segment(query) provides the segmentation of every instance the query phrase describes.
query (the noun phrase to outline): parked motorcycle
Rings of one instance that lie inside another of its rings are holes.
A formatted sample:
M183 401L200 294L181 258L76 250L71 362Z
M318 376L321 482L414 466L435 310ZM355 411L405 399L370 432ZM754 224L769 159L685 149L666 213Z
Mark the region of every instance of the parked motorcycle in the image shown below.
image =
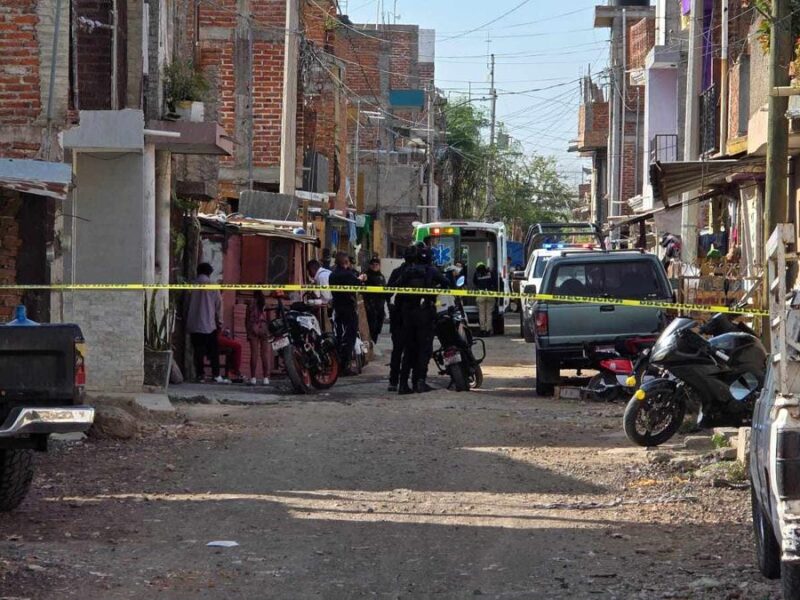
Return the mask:
M656 341L656 337L636 337L634 338L622 338L616 341L615 345L610 347L587 346L585 350L586 355L594 369L598 370L598 374L591 378L586 387L581 388L581 398L585 400L605 402L613 402L624 397L627 398L634 393L649 365L649 350Z
M481 364L486 354L484 341L480 339L474 339L471 332L461 298L456 296L454 304L439 312L435 324L435 332L441 346L433 352L433 357L441 375L450 375L451 385L458 392L463 392L482 387L483 377ZM476 357L473 349L477 344L481 346L482 352L480 358ZM463 274L456 282L456 287L460 288L464 286L465 280Z
M273 351L281 357L295 393L307 394L313 389L328 389L336 383L340 371L340 367L336 349L336 340L332 333L323 333L319 323L310 306L301 302L292 303L288 311L284 306L281 296L277 295L277 316L268 324Z
M698 425L703 428L718 426L740 426L751 421L754 405L764 381L768 353L752 330L744 324L733 324L725 314L718 314L701 326L691 318L677 317L663 332L650 352L650 367L662 370L662 376L643 383L628 403L623 420L624 431L631 441L642 446L657 446L672 438L682 423L689 404L699 405Z

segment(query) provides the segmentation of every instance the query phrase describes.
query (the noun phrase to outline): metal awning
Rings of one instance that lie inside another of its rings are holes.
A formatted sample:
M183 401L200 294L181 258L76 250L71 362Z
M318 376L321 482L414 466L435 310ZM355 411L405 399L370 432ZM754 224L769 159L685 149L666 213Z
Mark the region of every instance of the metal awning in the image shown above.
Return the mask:
M743 175L760 176L765 173L765 162L764 157L754 156L749 156L738 159L726 160L672 162L663 162L657 161L650 166L650 180L655 198L661 200L665 207L669 207L669 199L691 191L705 193L729 184L733 177Z
M0 187L24 193L50 197L61 200L66 199L72 185L72 169L70 164L26 159L0 158Z
M613 224L613 228L632 225L652 219L658 214L670 211L680 210L684 205L689 205L709 200L718 195L718 191L710 191L705 193L674 204L653 209L621 220Z

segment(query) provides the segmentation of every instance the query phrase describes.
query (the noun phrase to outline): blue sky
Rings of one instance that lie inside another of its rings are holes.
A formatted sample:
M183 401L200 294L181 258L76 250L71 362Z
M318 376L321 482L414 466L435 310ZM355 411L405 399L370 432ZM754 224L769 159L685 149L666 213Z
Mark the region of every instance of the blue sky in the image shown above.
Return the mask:
M591 66L593 74L606 68L608 53L608 29L593 29L593 10L599 0L565 0L558 2L543 0L500 0L494 2L471 0L397 0L398 23L418 25L437 30L436 86L454 95L466 95L471 84L473 97L486 97L488 90L488 53L493 52L496 57L496 87L498 91L498 118L505 123L512 137L522 141L528 150L557 157L569 181L580 182L582 161L566 151L569 141L576 136L579 98L578 78ZM375 23L379 0L340 0L341 8L357 23ZM393 22L394 0L383 0L387 22ZM521 4L519 8L507 16L501 16ZM483 24L500 18L489 26Z

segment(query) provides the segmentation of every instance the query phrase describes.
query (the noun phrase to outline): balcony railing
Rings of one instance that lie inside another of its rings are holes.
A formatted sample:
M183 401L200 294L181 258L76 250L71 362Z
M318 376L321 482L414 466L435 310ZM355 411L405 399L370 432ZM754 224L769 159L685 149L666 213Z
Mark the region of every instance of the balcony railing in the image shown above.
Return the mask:
M677 162L678 158L678 134L657 134L652 138L650 146L650 163L661 162Z
M715 152L717 149L719 138L719 118L716 86L712 86L700 95L700 154L703 155Z

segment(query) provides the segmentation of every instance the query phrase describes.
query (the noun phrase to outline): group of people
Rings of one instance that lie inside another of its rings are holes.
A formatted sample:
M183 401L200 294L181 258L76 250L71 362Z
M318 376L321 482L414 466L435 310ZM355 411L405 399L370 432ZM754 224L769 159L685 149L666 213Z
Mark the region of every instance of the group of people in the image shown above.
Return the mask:
M333 322L339 360L343 375L351 374L351 366L359 328L357 291L353 288L370 287L400 287L423 289L445 289L457 287L459 278L467 276L463 263L457 262L444 274L432 264L433 252L423 243L419 242L405 249L403 263L391 272L388 282L382 273L380 258L373 257L362 274L357 271L349 254L342 252L336 253L332 266L316 259L306 262L306 274L311 283L321 286L348 286L348 291L317 291L317 296L327 308ZM381 334L388 309L392 347L388 390L400 394L423 393L433 390L428 383L428 366L433 354L434 330L436 315L436 294L398 294L371 292L364 294L364 304L371 341L376 344ZM186 329L193 345L195 372L200 380L204 375L206 358L210 364L212 379L217 382L243 381L240 372L241 344L223 330L221 316L222 300L219 292L202 290L190 293L185 307ZM246 312L245 327L250 350L250 381L252 385L269 383L269 310L262 292L256 290ZM497 278L483 263L477 263L473 279L475 290L497 290ZM480 331L485 334L490 334L495 299L478 297ZM213 269L209 263L202 263L198 268L197 284L209 284ZM226 377L220 376L220 350L227 351ZM262 369L262 379L255 377L259 364Z

